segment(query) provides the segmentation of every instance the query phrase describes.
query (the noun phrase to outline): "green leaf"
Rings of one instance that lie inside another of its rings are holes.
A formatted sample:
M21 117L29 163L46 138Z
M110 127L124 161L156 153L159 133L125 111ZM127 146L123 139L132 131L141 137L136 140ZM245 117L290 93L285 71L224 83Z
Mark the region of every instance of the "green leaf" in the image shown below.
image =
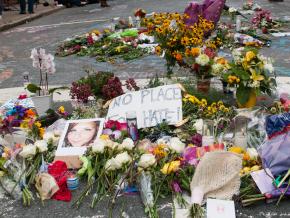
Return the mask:
M67 90L70 88L66 86L61 86L63 87L58 87L49 89L49 94L51 94L55 92L56 91L63 90ZM62 93L58 92L56 93L60 94Z
M252 91L252 89L248 87L246 87L242 85L241 85L237 88L237 92L236 94L238 102L243 105L249 100L251 91Z
M41 90L42 89L38 86L34 84L30 83L31 84L28 84L26 88L27 88L28 91L32 93L36 93L36 92Z

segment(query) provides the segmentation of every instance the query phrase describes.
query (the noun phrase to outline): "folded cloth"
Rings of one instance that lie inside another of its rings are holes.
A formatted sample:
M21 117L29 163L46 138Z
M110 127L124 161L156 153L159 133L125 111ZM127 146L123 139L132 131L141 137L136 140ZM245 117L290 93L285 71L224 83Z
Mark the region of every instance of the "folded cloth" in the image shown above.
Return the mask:
M66 176L68 169L66 163L62 161L55 161L54 163L48 166L48 173L54 177L57 182L58 186L59 186L59 190L54 194L52 198L57 200L66 201L70 201L71 199L71 193L68 188L67 185L67 176Z
M226 200L230 200L233 196L239 193L240 183L240 178L239 174L242 167L242 157L237 154L229 152L220 151L218 152L210 152L205 154L201 160L197 167L191 183L191 191L193 195L195 194L197 189L204 195L200 197L204 201L200 203L205 203L206 198L214 198ZM198 196L192 196L192 199L194 199Z

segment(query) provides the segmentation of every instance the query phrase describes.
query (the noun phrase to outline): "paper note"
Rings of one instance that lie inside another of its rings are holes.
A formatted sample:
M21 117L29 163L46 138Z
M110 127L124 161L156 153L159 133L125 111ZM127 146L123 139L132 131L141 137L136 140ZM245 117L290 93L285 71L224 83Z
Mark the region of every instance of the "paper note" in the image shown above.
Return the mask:
M235 212L235 208L234 201L221 200L215 199L207 199L207 218L234 218L236 217Z
M258 170L260 171L251 172L251 175L253 179L258 187L262 194L268 193L274 190L275 190L275 188L273 184L272 184L274 176L273 178L273 176L269 169L267 168L268 169Z

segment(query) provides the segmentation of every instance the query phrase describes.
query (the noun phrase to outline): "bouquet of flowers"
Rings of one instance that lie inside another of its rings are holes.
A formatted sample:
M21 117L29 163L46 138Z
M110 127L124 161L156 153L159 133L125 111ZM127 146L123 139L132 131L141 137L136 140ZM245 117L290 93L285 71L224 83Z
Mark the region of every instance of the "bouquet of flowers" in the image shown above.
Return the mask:
M153 144L151 143L141 142L138 144L138 148L140 155L137 163L138 169L141 174L139 181L142 199L145 206L145 212L147 212L150 217L158 217L157 206L158 198L170 195L174 195L181 206L186 206L187 202L183 199L182 194L183 191L190 192L190 179L194 172L194 167L189 162L188 155L184 156L182 155L185 150L185 144L176 137L170 137L157 140L157 142Z
M258 28L262 29L262 32L266 34L270 29L277 28L281 26L281 24L279 21L275 21L272 17L271 12L267 10L259 10L261 11L256 11L251 21L253 26L256 28Z
M250 48L246 48L242 47L233 51L233 55L234 61L230 64L231 70L223 75L223 80L227 82L231 87L237 87L237 92L236 94L239 105L242 106L246 104L249 101L250 97L252 98L262 93L266 94L271 95L272 91L276 86L275 74L271 59L259 54L257 50Z
M81 203L84 197L92 191L95 184L96 186L96 191L93 196L91 207L93 207L108 194L110 194L112 204L114 204L116 198L127 182L133 181L134 175L130 172L133 172L134 162L134 153L133 151L135 146L133 141L129 138L124 139L121 143L115 142L109 139L109 135L102 135L101 138L95 140L95 141L91 148L88 149L86 155L81 158L83 164L82 168L78 172L79 177L87 177L87 185L86 187L80 196L74 203L73 205L78 207Z
M176 63L182 64L183 56L184 51L185 53L186 48L190 48L202 45L207 32L208 32L214 28L214 24L199 16L199 21L192 26L185 25L185 19L189 17L186 14L182 15L178 13L160 13L158 14L154 14L154 16L149 18L144 18L144 24L147 26L149 34L154 35L155 39L160 44L155 49L157 54L165 57L167 64L168 73L172 73L172 67L174 67Z
M184 57L183 62L184 60L185 65L192 69L195 73L197 77L203 79L207 79L216 76L220 76L228 71L229 67L228 61L225 58L217 56L215 51L212 49L207 47L205 48L194 47L196 48L186 48Z

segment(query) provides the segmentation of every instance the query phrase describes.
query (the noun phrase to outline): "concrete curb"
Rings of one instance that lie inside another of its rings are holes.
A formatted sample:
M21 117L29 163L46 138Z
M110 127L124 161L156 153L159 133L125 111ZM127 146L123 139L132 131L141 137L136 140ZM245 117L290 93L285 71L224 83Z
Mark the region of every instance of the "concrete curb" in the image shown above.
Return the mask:
M19 25L24 24L31 21L44 16L49 15L56 12L61 10L65 8L64 6L56 6L56 8L37 14L33 14L28 17L23 18L6 24L1 25L0 28L0 32L3 31L4 31Z
M10 99L15 98L17 98L21 93L25 92L25 91L23 87L13 87L15 88L10 88L0 89L0 105L3 104ZM277 84L277 94L286 93L290 94L290 77L278 77L276 78ZM71 99L70 95L69 94L70 90L61 90L59 95L55 93L53 96L53 101L55 102L70 101ZM139 87L143 87L148 83L148 79L136 79L136 81ZM165 79L164 80L167 84L171 83ZM58 87L60 86L50 86L50 88ZM66 85L64 86L70 87L70 84ZM122 80L122 83L124 83L124 80Z

